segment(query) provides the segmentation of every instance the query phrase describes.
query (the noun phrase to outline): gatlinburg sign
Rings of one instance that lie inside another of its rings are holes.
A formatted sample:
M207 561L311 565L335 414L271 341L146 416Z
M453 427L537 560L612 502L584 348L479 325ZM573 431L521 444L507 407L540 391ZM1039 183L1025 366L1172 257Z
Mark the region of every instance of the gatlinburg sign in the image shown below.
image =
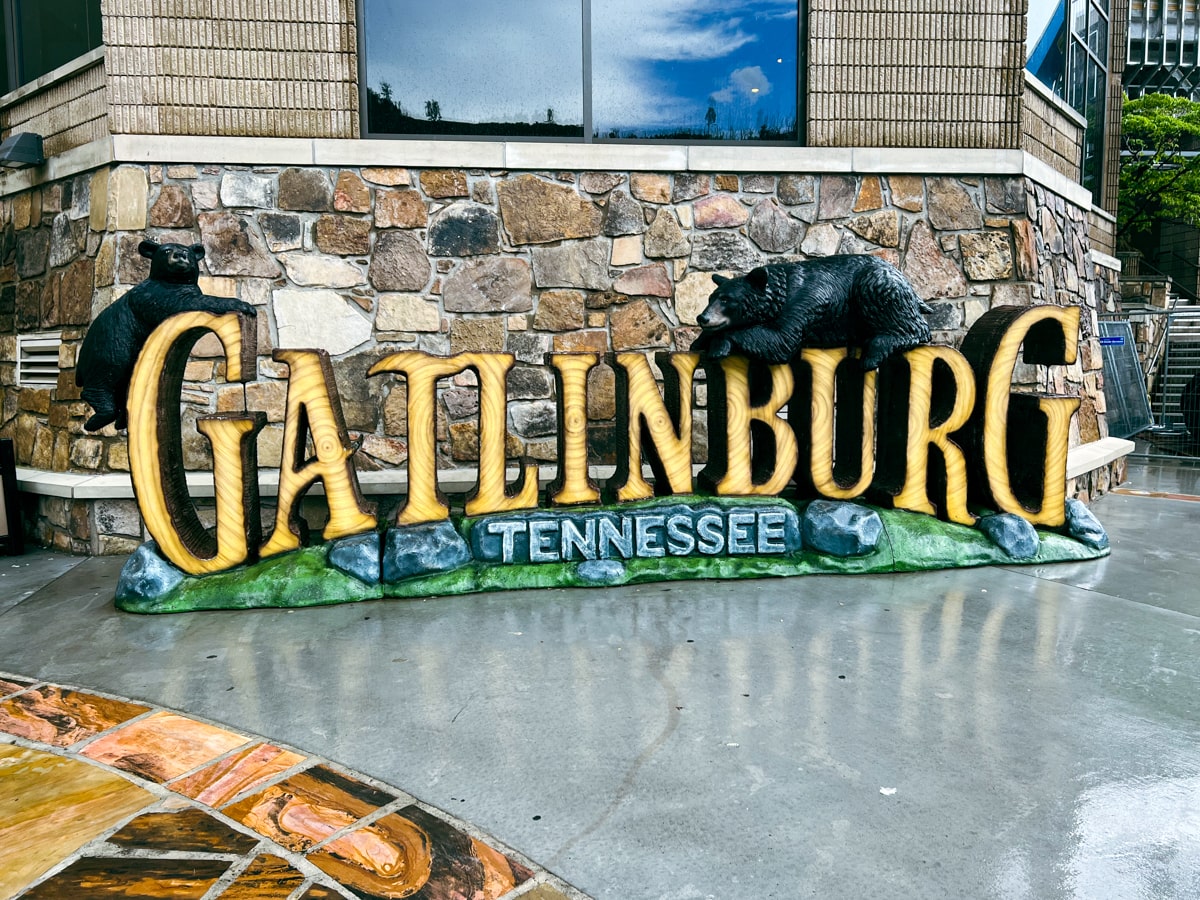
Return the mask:
M138 358L128 393L129 449L133 489L152 540L129 560L117 591L118 605L134 611L309 605L393 596L410 597L494 589L833 572L882 572L981 564L1094 558L1107 552L1107 537L1085 508L1065 498L1069 426L1078 398L1012 392L1013 370L1022 351L1025 362L1049 367L1075 362L1080 310L1042 306L992 309L975 322L959 350L927 344L896 353L871 372L847 348L802 348L788 364L688 352L656 353L662 388L643 353L553 353L544 358L557 384L557 473L546 489L539 492L539 466L523 459L512 482L506 472L506 376L516 360L508 353L464 353L445 358L408 350L377 361L367 377L405 379L408 408L407 494L391 522L381 522L360 491L329 357L323 350L277 349L272 356L289 368L282 460L273 529L262 535L255 439L267 416L253 411L202 416L197 427L212 444L216 528L203 527L186 487L180 428L180 396L189 349L208 331L224 346L226 379L234 383L254 380L256 355L254 322L243 314L191 311L168 318L151 333ZM478 377L479 480L458 515L439 489L436 455L437 382L469 370ZM617 466L603 486L589 476L587 434L588 372L603 361L616 371ZM708 421L707 464L694 476L692 397L698 369L706 375ZM305 547L299 502L315 483L322 482L329 513L320 541Z

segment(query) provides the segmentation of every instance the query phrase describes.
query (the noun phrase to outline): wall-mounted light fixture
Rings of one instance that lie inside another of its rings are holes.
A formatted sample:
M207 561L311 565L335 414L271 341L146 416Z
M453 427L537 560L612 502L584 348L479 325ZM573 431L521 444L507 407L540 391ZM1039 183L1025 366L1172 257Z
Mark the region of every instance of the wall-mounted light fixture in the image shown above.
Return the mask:
M0 144L0 166L11 168L20 168L40 165L45 162L43 151L43 140L40 135L30 132L21 132L12 134Z

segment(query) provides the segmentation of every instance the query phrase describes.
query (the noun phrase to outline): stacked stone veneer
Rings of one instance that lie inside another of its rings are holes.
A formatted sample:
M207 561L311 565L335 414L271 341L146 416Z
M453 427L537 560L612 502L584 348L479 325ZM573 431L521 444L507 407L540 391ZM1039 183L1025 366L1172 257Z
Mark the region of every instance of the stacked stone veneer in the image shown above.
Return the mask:
M992 305L1071 304L1084 307L1080 362L1041 376L1022 366L1016 376L1022 385L1083 397L1072 440L1088 442L1104 435L1101 359L1095 336L1097 309L1116 308L1113 284L1090 263L1085 211L1023 178L448 170L389 168L255 168L209 165L127 165L78 176L0 201L0 436L14 437L19 465L57 471L96 472L128 470L127 441L110 428L94 436L81 431L87 411L73 383L73 364L87 324L104 306L147 275L148 262L136 253L142 238L204 243L207 250L204 290L258 305L259 381L244 387L222 383L220 348L211 336L196 346L183 392L184 454L189 469L210 466L209 447L193 426L198 416L244 406L266 411L270 423L258 440L260 466L279 466L287 371L270 357L274 347L321 347L331 352L348 428L363 440L355 459L361 471L400 467L407 458L406 394L402 380L364 375L373 362L397 350L511 352L519 362L510 377L510 450L551 462L555 456L553 383L541 361L547 351L685 350L698 333L694 322L712 288L711 272L744 272L757 264L839 253L876 253L899 265L935 310L930 318L937 342L957 344L971 324ZM470 465L476 456L478 399L472 375L443 382L437 419L441 465ZM16 333L60 329L64 340L58 388L39 390L15 386ZM101 534L132 535L126 530L97 533L98 517L42 499L34 537L79 549L101 547ZM615 434L613 372L604 366L593 373L589 406L593 461L611 460ZM698 459L706 443L704 409L697 414Z

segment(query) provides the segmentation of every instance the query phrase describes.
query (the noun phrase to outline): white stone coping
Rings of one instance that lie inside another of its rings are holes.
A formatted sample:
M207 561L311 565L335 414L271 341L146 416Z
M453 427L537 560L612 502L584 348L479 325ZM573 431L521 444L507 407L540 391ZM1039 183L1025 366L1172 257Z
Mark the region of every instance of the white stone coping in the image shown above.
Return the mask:
M1093 202L1089 191L1023 150L916 148L841 148L710 145L594 144L547 142L425 140L268 138L198 136L114 135L52 157L44 166L0 174L0 198L38 185L114 163L418 167L447 167L495 170L622 170L626 171L830 174L869 174L1026 176L1074 204L1090 210Z
M23 467L16 467L18 490L30 494L80 500L111 499L131 499L135 497L130 474L112 473L91 475L76 473L59 473ZM406 493L407 489L407 469L397 469L358 473L357 477L364 494L370 495ZM475 467L438 470L438 487L445 493L465 493L475 488L479 474ZM190 496L196 500L215 497L212 472L196 471L186 473L186 482ZM278 496L279 470L259 470L259 495L266 497ZM557 469L553 464L539 464L539 484L544 487L554 479ZM593 466L588 470L592 478L601 481L613 476L615 466ZM318 483L309 492L319 496L324 493L322 484ZM507 476L511 482L519 474L515 468L508 471ZM647 467L644 474L649 477L653 474Z
M10 196L38 185L69 177L110 164L114 161L111 138L104 138L49 157L42 166L17 169L0 168L0 197Z
M134 499L131 476L120 473L97 474L59 473L18 466L16 473L19 490L29 494L77 500ZM1067 477L1074 478L1108 464L1132 452L1135 446L1133 441L1110 437L1073 448L1068 452ZM358 479L365 495L406 493L407 487L407 470L401 469L359 473ZM446 493L466 493L477 485L477 468L458 468L438 471L438 487ZM191 498L205 499L214 497L212 472L187 472L186 481ZM272 497L277 495L279 470L259 470L260 496ZM616 469L612 466L591 466L588 474L600 483L611 477ZM557 467L551 464L539 464L539 482L543 488L556 476ZM312 488L312 494L323 494L322 485L318 484ZM510 481L516 478L516 469L509 469L508 476ZM651 478L652 472L646 466L643 473ZM697 473L703 466L693 467Z
M14 90L0 96L0 110L8 108L30 97L64 81L71 79L80 73L102 62L105 58L105 46L100 46L44 74L35 80L22 85Z
M1133 452L1136 444L1131 440L1112 437L1108 437L1100 440L1077 446L1068 452L1067 479L1078 477L1107 465Z
M1123 263L1118 258L1102 252L1098 250L1093 249L1089 251L1089 257L1094 264L1114 271L1120 273L1123 269Z

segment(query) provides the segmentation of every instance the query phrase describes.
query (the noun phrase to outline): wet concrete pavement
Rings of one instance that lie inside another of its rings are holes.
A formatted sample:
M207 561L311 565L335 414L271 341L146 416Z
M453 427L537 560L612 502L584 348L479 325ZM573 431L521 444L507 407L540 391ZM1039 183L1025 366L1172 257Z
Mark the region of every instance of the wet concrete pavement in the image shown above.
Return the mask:
M1180 898L1200 896L1200 563L1195 550L1200 503L1113 493L1094 506L1114 542L1112 557L1094 563L964 570L905 575L695 583L368 603L293 611L242 611L139 617L115 611L111 597L121 559L88 559L0 615L0 670L154 703L306 749L400 788L471 823L598 899L813 898ZM1129 489L1153 477L1159 490L1170 475L1136 469Z

